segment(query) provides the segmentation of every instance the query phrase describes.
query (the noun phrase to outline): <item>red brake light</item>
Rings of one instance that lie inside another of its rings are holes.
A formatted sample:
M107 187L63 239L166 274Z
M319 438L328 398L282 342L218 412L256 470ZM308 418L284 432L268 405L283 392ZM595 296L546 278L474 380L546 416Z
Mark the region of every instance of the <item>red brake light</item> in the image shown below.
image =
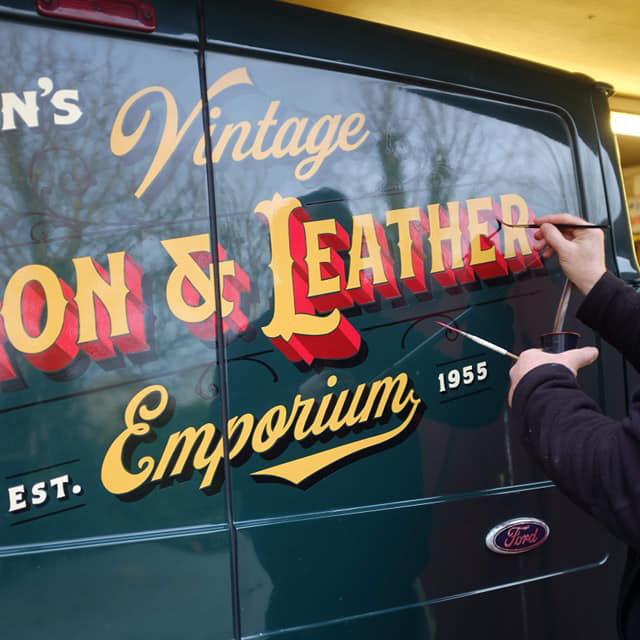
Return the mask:
M155 10L152 4L138 0L36 0L36 6L38 13L45 16L142 31L151 32L156 29L156 17Z

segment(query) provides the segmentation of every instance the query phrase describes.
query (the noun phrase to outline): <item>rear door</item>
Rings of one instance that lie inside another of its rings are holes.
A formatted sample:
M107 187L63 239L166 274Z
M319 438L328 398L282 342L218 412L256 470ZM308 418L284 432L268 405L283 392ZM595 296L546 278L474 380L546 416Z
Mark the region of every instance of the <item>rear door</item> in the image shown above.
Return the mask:
M181 13L158 4L156 35L103 30L35 17L32 5L5 9L0 24L1 71L0 202L2 307L0 465L5 497L0 538L0 616L5 634L22 638L232 638L229 535L224 494L200 491L181 466L181 439L167 449L168 434L183 431L219 423L217 357L211 342L204 345L184 321L185 297L196 307L195 289L182 284L184 238L195 243L203 279L211 284L203 302L212 301L206 176L202 167L175 160L177 142L195 145L202 134L194 4L186 2ZM140 187L146 176L153 176L153 188ZM214 437L213 427L206 427L199 438ZM212 462L210 474L220 478L219 466Z
M585 173L596 177L581 184L574 123L566 112L533 99L513 99L454 84L382 73L282 55L282 49L330 59L333 54L304 28L311 23L336 40L345 60L364 59L371 49L410 46L399 34L387 41L374 28L282 9L259 35L243 30L243 18L230 9L209 16L207 68L217 229L229 272L246 274L247 292L230 277L222 290L227 303L225 364L229 383L230 455L234 521L238 531L238 576L243 637L288 634L295 638L356 637L467 637L482 630L494 637L526 637L530 631L560 638L567 623L584 630L584 637L600 637L601 625L557 597L581 583L580 601L607 561L611 542L603 531L562 496L529 460L509 426L506 401L510 361L442 329L435 321L444 321L500 344L514 353L539 344L539 336L551 328L564 281L559 266L535 253L531 232L500 227L497 220L525 224L536 215L566 210L583 216L585 198L602 201L602 185L593 156ZM528 555L505 557L488 551L484 537L494 525L522 516L543 519L551 529L549 541ZM584 375L585 388L602 400L602 371L594 367ZM424 44L420 59L447 61L447 49ZM271 54L227 49L234 42L261 46ZM594 344L595 336L581 326L583 344ZM358 42L359 52L349 57L349 42ZM477 62L460 54L461 65Z

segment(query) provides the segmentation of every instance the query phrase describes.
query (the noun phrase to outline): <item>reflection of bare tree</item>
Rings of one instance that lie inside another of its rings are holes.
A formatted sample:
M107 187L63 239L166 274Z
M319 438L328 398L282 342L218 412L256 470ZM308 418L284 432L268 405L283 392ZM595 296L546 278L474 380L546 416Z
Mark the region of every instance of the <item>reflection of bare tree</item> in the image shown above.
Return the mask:
M248 274L252 292L249 297L249 309L247 309L250 319L256 319L268 310L270 303L269 297L263 294L271 288L271 275L269 270L264 267L269 263L270 243L268 231L253 211L260 200L272 197L275 186L270 185L265 174L265 164L253 163L250 171L238 164L226 163L216 167L214 171L216 186L216 206L220 240L229 258L235 261Z
M362 147L351 153L332 156L312 180L298 185L291 179L292 165L284 159L277 163L227 162L216 165L216 201L222 243L228 253L249 275L254 292L271 289L271 272L264 268L271 255L268 234L253 212L258 200L271 197L276 189L292 195L333 192L344 194L353 213L373 212L384 225L384 209L420 206L482 196L498 197L502 193L520 192L537 212L575 208L576 199L569 145L542 132L560 128L556 116L538 113L531 121L529 112L519 107L497 104L493 110L486 101L374 79L339 74L331 80L331 91L335 92L335 112L347 113L356 110L365 114L369 138ZM256 318L268 310L269 300L254 300L251 304L251 317ZM314 115L313 108L305 101L295 105L295 115ZM397 253L396 230L392 225L386 229L392 254ZM277 87L270 87L271 95L262 96L265 100L280 96ZM328 83L325 71L317 71L319 84Z
M144 270L149 342L156 353L137 354L147 358L120 357L108 362L93 362L81 353L74 363L87 366L83 373L70 370L47 376L18 355L14 361L25 386L0 393L0 405L4 410L2 425L3 452L0 461L5 469L19 464L26 468L78 457L91 495L93 515L75 536L173 526L203 519L190 500L177 500L171 489L148 499L158 507L150 517L104 493L99 484L100 461L106 449L122 427L122 414L132 395L151 380L163 382L176 399L179 422L199 424L211 419L218 424L217 408L195 394L205 367L212 385L216 383L215 351L206 347L171 315L164 300L166 280L174 265L160 243L161 239L209 232L204 168L193 166L190 157L180 157L159 176L162 186L154 199L138 200L133 195L160 130L155 118L149 142L141 157L123 160L112 155L108 138L117 110L132 93L152 83L163 84L175 92L183 115L199 101L197 66L192 52L126 40L8 23L0 25L0 54L7 63L0 66L0 90L22 96L22 91L38 91L38 126L29 128L17 117L15 130L0 130L0 295L12 273L27 263L45 264L74 288L76 277L71 259L88 254L106 266L105 253L126 250ZM82 117L73 125L55 125L51 95L42 96L37 83L40 77L50 78L56 89L78 89ZM224 521L222 496L209 500L207 521ZM20 542L37 541L43 529L33 527ZM195 481L188 491L197 501L198 489ZM185 150L194 148L194 138L184 139ZM33 406L34 402L54 399L55 403ZM158 104L144 105L157 115ZM6 530L2 544L12 543ZM55 538L68 535L62 531L50 534ZM188 134L198 139L199 129Z
M402 158L406 152L407 138L406 128L402 126L407 118L407 111L410 105L407 101L395 99L397 92L394 86L389 84L372 84L365 86L364 93L370 115L370 121L378 135L376 137L376 148L382 168L383 181L380 186L382 192L386 193L389 208L403 208L404 204L404 195L403 186L404 180Z
M479 116L472 112L455 108L424 95L419 94L405 86L388 83L368 83L363 86L363 93L369 123L373 125L382 174L381 190L385 195L389 208L399 208L409 205L407 199L413 191L426 191L427 202L445 202L451 199L459 179L475 169L475 159L482 156L487 140L478 124Z
M59 45L62 35L17 27L4 27L0 42L0 52L5 60L12 59L12 64L3 66L0 75L2 90L17 92L38 89L37 80L43 76L51 78L55 89L78 89L83 116L72 126L54 125L50 97L38 93L38 127L28 128L18 119L16 130L0 132L0 227L5 245L11 243L12 249L2 262L0 274L5 280L18 265L30 261L46 264L68 261L80 253L100 256L105 250L103 235L108 231L110 250L131 247L132 231L151 221L150 207L132 197L136 184L135 173L113 157L109 149L109 134L118 105L127 97L126 90L135 81L126 56L118 55L118 47L106 39L93 38L90 44L66 37L65 47ZM200 210L206 216L205 203L201 198L203 177L193 170L166 185L163 200L179 203L179 209L192 215ZM175 221L177 210L155 208L153 221ZM86 56L87 46L94 52L92 56ZM94 65L96 58L101 60L101 66Z
M419 135L424 139L425 151L429 157L430 171L426 178L430 203L445 203L453 197L458 181L471 172L484 172L484 166L477 167L477 158L484 154L487 140L478 124L478 115L470 111L454 108L434 100L421 100L420 129Z
M197 71L192 53L158 46L154 60L148 55L150 44L12 25L0 28L0 53L11 62L0 69L1 91L36 90L38 77L50 76L56 88L78 88L83 117L73 126L54 126L50 102L40 101L39 127L0 131L0 230L4 250L0 266L0 279L3 284L18 267L31 262L46 264L74 286L72 258L89 254L104 263L105 252L128 250L144 269L151 286L147 298L159 360L142 364L126 360L126 365L104 372L93 362L85 378L59 385L79 395L61 408L76 437L103 452L118 425L137 378L164 375L172 394L193 403L193 424L218 410L205 408L198 394L216 386L215 351L199 341L166 309L164 285L173 266L160 244L161 239L209 232L204 169L193 165L190 155L195 140L186 137L176 155L158 178L155 199L137 200L133 195L159 134L157 119L152 117L143 159L113 157L109 148L109 134L117 109L134 92L157 81L173 89L183 117L198 102ZM332 155L308 184L295 181L292 168L298 160L225 162L215 166L216 198L221 243L229 256L248 273L254 295L246 312L257 327L270 309L271 273L268 267L270 247L268 231L253 212L257 203L277 192L299 196L328 187L346 197L352 214L373 211L382 221L385 208L395 208L518 191L538 210L572 209L576 200L569 146L519 122L516 107L510 120L478 111L472 98L454 100L443 94L375 79L291 66L286 86L296 86L295 73L326 82L328 95L336 94L336 113L364 112L370 139L356 151ZM21 421L20 426L31 433L33 455L56 443L57 431L37 424L38 413L26 411L4 422ZM50 398L54 384L21 360L27 386L23 401L35 390ZM317 115L313 102L300 90L286 112L284 97L280 117ZM85 389L106 383L110 385L109 394L82 395ZM287 91L284 81L270 89L276 98ZM3 402L12 403L17 394L4 394ZM262 60L262 69L280 64ZM108 429L96 429L107 420L112 421ZM192 80L182 86L180 74ZM199 137L198 124L189 135ZM242 64L257 65L256 60L243 60ZM162 108L150 101L149 110Z
M137 183L137 172L110 153L109 136L115 113L124 100L143 83L149 81L144 70L128 63L137 57L137 46L96 37L78 36L19 27L4 27L0 33L0 54L13 62L0 70L0 87L17 92L38 89L37 81L42 75L51 78L55 89L78 89L82 118L72 126L54 125L53 108L46 97L39 96L39 124L29 129L20 120L14 131L0 131L0 231L5 249L0 264L0 278L3 283L22 265L33 262L49 266L73 286L74 275L71 259L83 255L89 255L104 263L105 253L112 251L128 251L150 276L173 265L159 243L162 238L209 231L204 171L184 161L165 174L162 194L151 202L140 201L133 196ZM183 336L170 322L156 324L156 339L169 345ZM182 99L187 104L197 103L197 70L186 52L187 77L193 77L193 93ZM164 292L159 280L152 295L160 301Z
M387 82L363 79L358 93L359 107L366 115L378 162L375 167L371 145L367 148L368 158L357 152L357 157L335 159L330 183L350 197L363 199L362 211L374 208L375 196L384 198L387 208L443 203L451 200L513 192L522 193L536 211L576 210L577 204L573 165L568 140L562 141L560 120L552 114L532 113L515 106L497 105L493 114L485 101Z

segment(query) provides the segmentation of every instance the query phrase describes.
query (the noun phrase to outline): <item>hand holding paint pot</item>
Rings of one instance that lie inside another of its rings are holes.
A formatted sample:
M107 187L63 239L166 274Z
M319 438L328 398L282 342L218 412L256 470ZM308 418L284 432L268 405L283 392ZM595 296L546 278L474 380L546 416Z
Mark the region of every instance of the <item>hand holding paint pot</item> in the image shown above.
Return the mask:
M546 353L560 353L577 348L580 334L576 332L566 331L551 331L540 336L541 346L542 351Z
M531 349L523 351L509 373L510 379L510 387L508 397L508 405L512 405L513 394L520 380L528 373L536 367L547 364L557 364L565 366L576 376L579 369L592 363L598 358L599 353L597 348L593 347L584 347L582 348L569 350L562 353L547 353L539 349Z

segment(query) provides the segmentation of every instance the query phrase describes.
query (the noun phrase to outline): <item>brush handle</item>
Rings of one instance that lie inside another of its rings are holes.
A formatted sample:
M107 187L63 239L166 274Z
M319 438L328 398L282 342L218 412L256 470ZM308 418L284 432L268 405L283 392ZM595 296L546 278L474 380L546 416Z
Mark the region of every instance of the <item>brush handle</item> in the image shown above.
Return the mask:
M611 227L607 224L580 224L562 223L558 223L553 225L560 230L577 229L608 229ZM540 228L540 225L535 223L521 224L513 224L500 220L499 224L512 228Z
M518 356L499 346L489 341L444 323L436 320L435 322L442 327L460 334L476 343L502 355L512 358L514 360L518 360Z
M518 360L518 356L501 347L479 337L465 332L462 332L463 335L480 345L483 346L500 354L511 358L514 360Z
M564 285L558 305L553 326L553 332L558 333L562 331L568 307L569 301L573 287L571 281L567 278Z

